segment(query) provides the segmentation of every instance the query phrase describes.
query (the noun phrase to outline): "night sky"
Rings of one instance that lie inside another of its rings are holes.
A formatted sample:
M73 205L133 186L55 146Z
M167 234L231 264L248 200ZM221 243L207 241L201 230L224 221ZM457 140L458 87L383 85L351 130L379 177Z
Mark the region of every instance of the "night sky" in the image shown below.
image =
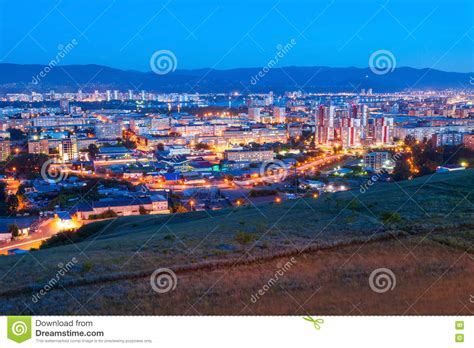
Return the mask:
M208 67L222 69L242 67L261 67L274 57L278 48L294 39L295 44L277 63L281 66L348 66L367 67L370 55L377 50L388 50L395 56L397 66L426 67L449 71L469 72L474 70L474 1L470 0L359 0L284 0L278 1L260 0L198 0L153 1L149 0L65 0L61 1L43 0L0 0L0 62L31 64L47 64L63 46L75 39L78 44L60 62L60 64L99 64L123 69L150 70L150 58L156 50L172 50L178 61L178 69L190 69Z

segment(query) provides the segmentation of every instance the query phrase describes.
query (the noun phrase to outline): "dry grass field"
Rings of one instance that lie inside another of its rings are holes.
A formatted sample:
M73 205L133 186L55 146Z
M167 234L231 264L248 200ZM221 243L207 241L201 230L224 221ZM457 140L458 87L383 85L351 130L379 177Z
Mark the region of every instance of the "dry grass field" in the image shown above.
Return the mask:
M474 214L473 202L474 176L472 170L459 173L442 174L401 183L376 185L364 194L352 191L327 196L319 199L304 199L256 207L165 216L130 217L89 225L95 227L75 235L74 243L56 240L48 244L48 248L23 255L0 257L0 314L121 314L204 315L227 314L231 315L338 314L352 315L373 314L472 314L474 295ZM176 275L175 288L165 293L154 292L149 278L155 269L170 268ZM388 289L377 292L371 286L371 274L382 267L393 273ZM75 260L66 273L58 275L58 269ZM53 278L58 280L45 291Z

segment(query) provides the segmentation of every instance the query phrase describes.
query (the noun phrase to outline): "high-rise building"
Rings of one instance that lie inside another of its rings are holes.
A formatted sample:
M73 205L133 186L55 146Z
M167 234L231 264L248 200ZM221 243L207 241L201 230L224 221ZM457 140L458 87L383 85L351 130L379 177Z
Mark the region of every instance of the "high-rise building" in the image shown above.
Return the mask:
M393 143L394 122L393 118L382 117L374 119L373 128L374 126L373 133L373 144L378 145L385 145Z
M34 136L28 140L28 153L33 154L49 154L49 144L48 139L41 139L37 136Z
M364 167L373 171L379 171L382 169L393 169L394 163L389 152L372 152L365 155L363 161Z
M78 159L78 152L77 137L74 135L72 135L68 138L62 139L59 148L59 155L63 162L69 162L74 161Z
M65 99L61 99L60 102L60 109L61 113L68 114L70 113L69 100Z
M280 107L276 106L273 109L273 113L274 121L277 123L285 123L286 117L286 110L284 107Z
M248 113L249 119L250 119L256 122L260 122L261 120L261 108L257 107L249 107L248 109Z
M7 160L11 153L10 145L11 145L9 139L0 138L0 161L4 162L5 161Z
M104 123L96 124L95 127L95 134L98 139L109 140L117 139L122 137L122 130L123 126L122 123L118 122L113 122L115 123Z

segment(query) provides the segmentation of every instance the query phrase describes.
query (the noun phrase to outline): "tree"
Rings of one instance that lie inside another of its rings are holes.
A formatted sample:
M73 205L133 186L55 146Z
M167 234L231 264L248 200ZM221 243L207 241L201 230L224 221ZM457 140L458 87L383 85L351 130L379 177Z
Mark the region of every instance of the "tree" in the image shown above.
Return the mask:
M148 214L148 212L141 204L139 207L139 211L140 215L144 215Z
M14 157L11 161L6 164L6 170L30 177L35 176L39 174L44 163L49 160L49 156L44 154L21 154Z
M403 157L398 160L397 159L393 173L393 179L396 181L406 180L410 178L411 176L410 167L407 161L407 156L403 156Z
M17 141L26 140L27 138L27 133L24 132L20 129L13 128L9 128L7 129L10 134L10 137L12 141Z
M173 207L173 212L176 213L185 213L189 211L183 206L184 205L179 204L178 204Z
M99 150L99 148L94 144L90 144L88 147L88 152L91 158L91 159L95 159L97 154L98 154Z
M415 145L416 143L416 139L415 137L411 135L407 135L404 140L404 142L406 146L410 146L410 147Z
M207 144L205 143L200 142L202 143L198 143L195 145L195 149L198 150L207 150L211 147Z
M0 182L0 215L3 216L8 215L6 200L7 196L6 195L5 188L6 190L6 185L4 182Z
M20 203L18 197L15 195L9 195L6 202L7 204L7 210L9 214L13 214L14 213L19 209L19 205Z
M18 225L14 224L9 224L8 227L8 232L11 233L12 237L15 238L19 236L20 235L20 231Z
M132 150L137 148L137 144L136 143L128 139L123 142L123 146L129 149L133 149Z

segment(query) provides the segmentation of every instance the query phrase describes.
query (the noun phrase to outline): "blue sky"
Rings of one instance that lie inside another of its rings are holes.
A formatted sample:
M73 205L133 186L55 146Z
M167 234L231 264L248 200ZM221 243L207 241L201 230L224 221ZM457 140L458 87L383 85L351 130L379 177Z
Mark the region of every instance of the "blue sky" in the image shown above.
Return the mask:
M0 62L46 64L57 55L59 46L76 39L78 45L61 60L59 64L100 64L123 69L150 70L149 59L156 50L171 50L178 59L178 69L210 67L222 69L241 67L262 67L277 53L277 45L284 45L293 39L297 44L277 63L282 66L298 65L351 66L366 67L371 54L378 50L388 50L396 57L397 66L428 67L449 71L474 72L474 0L279 0L239 0L178 0L166 1L144 0L16 0L0 0Z

